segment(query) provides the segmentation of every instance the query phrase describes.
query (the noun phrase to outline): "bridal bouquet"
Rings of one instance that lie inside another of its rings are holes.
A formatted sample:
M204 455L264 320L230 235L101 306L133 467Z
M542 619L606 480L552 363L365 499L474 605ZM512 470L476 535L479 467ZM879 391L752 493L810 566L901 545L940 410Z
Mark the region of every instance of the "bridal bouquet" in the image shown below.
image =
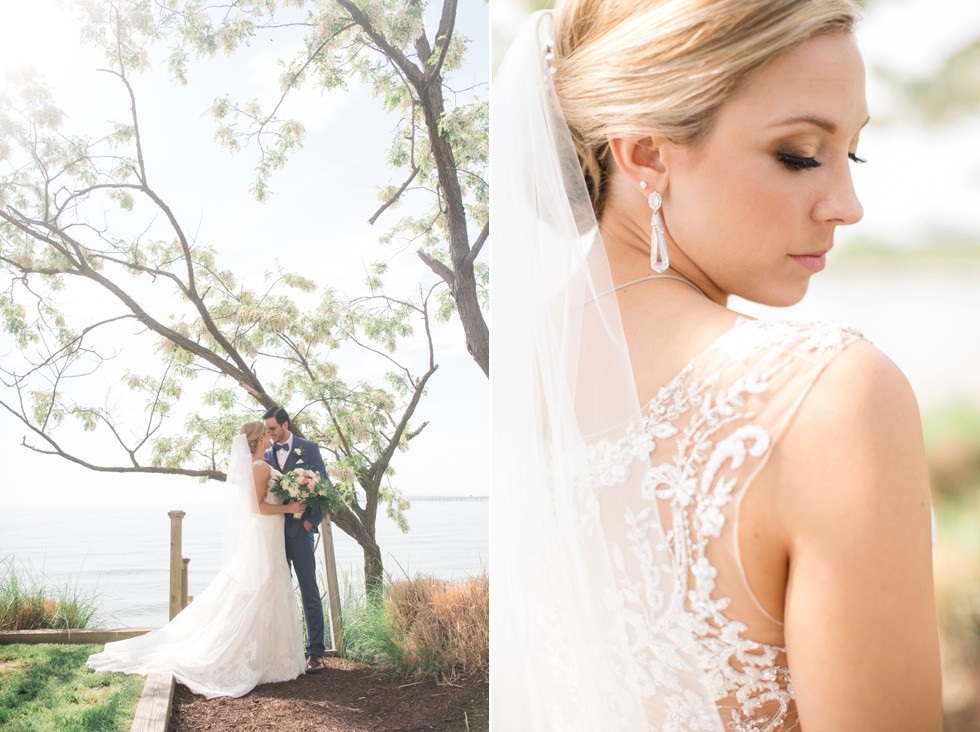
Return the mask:
M286 503L293 501L298 501L306 504L321 513L333 513L344 504L340 495L334 487L320 476L318 472L305 469L296 469L279 477L271 489L274 494L278 496ZM298 520L303 516L294 512L293 517Z

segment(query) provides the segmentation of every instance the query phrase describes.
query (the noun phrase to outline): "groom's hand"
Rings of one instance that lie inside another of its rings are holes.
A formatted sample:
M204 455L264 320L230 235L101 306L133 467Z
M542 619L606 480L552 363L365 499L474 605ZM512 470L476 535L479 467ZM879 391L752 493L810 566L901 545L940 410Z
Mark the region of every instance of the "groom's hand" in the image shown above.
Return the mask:
M306 531L309 532L313 529L313 525L310 521L305 519L303 522L303 526Z

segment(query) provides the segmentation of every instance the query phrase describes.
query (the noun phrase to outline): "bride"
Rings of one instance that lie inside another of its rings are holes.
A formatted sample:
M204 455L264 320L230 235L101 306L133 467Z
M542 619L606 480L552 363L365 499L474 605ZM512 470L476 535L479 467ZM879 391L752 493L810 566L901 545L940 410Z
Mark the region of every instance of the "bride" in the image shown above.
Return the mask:
M104 651L89 657L88 664L93 670L140 674L169 673L195 693L208 697L245 695L258 684L295 679L306 670L299 614L283 542L283 514L305 511L304 503L279 504L279 499L268 491L278 473L262 459L270 443L263 422L247 422L233 441L227 479L233 501L226 511L231 531L226 542L226 560L219 573L200 595L162 628L136 638L106 644Z
M795 304L826 263L836 227L856 223L862 215L848 166L860 163L857 140L868 119L863 64L851 33L858 14L851 0L568 0L530 17L497 73L493 93L493 517L492 667L494 728L532 730L928 731L941 729L938 633L932 588L929 490L917 406L909 385L894 364L854 331L831 324L754 321L727 308L730 294L773 306Z

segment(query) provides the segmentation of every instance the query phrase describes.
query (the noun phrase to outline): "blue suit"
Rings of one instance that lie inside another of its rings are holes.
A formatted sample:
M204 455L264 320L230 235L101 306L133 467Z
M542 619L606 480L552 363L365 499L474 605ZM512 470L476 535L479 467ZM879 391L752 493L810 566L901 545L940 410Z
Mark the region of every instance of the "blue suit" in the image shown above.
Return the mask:
M301 519L294 519L292 514L285 514L284 526L286 557L298 580L302 597L307 630L307 654L322 657L324 652L324 619L320 592L317 584L313 534L317 532L324 516L308 506ZM298 468L317 471L325 480L329 481L319 448L314 442L300 438L293 433L291 449L281 469L272 448L265 452L264 458L267 463L284 474ZM307 532L303 526L303 520L309 520L313 525L312 532Z

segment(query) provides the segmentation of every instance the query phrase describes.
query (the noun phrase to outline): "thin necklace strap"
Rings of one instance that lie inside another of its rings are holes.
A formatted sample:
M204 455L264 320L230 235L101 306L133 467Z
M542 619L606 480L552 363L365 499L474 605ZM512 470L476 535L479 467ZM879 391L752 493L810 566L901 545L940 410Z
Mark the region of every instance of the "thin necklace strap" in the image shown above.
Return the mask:
M675 280L687 284L701 295L706 297L705 293L696 285L692 282L685 278L671 275L665 275L659 274L647 276L630 281L615 287L613 291L617 291L638 283L650 280Z

